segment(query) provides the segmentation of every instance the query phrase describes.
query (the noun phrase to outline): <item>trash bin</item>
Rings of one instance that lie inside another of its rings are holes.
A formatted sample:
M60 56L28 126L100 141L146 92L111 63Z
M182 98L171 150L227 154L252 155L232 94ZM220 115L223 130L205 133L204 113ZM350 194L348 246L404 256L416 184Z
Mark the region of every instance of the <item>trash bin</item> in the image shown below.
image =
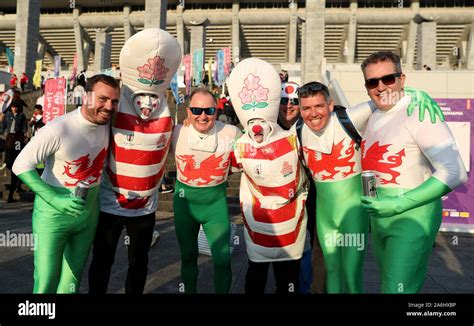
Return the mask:
M204 255L211 256L211 251L206 237L203 229L201 224L198 236L198 245L199 253ZM236 226L234 223L230 223L230 235L229 244L230 254L233 254L234 248L234 238L236 234Z

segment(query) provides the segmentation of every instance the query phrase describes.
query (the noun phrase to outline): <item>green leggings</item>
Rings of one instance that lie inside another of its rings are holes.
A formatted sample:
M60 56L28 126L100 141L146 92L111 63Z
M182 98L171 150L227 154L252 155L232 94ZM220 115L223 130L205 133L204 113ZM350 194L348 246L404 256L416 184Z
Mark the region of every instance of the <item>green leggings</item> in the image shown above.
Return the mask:
M442 220L442 205L440 199L431 203L388 218L372 218L371 222L372 230L372 239L375 255L381 275L381 293L417 293L422 289L433 245ZM400 190L391 188L378 188L379 195L386 196L397 196Z
M36 248L34 256L34 293L78 293L82 272L88 256L94 237L99 213L98 194L99 186L89 189L85 212L77 217L60 213L37 195L35 199L32 221L32 225ZM70 193L69 189L61 188L54 188L59 193Z
M363 293L363 266L366 249L369 219L365 211L361 206L360 199L362 192L361 176L357 175L345 180L333 182L316 182L317 196L316 212L317 220L317 231L323 253L326 270L326 293Z
M181 275L185 288L185 293L196 293L197 289L198 267L197 268L198 248L197 241L199 230L201 223L211 250L214 269L214 283L216 293L229 293L232 278L231 269L231 261L229 245L230 228L226 192L226 183L213 187L191 187L177 181L176 186L173 205L175 216L174 218L177 237L180 247L182 263L181 268Z

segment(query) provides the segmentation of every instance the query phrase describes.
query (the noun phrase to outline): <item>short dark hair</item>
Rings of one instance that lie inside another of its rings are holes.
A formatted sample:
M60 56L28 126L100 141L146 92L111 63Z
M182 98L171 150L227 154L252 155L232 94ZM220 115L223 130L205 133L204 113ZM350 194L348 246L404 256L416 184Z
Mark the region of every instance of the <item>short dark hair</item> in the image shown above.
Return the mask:
M380 51L373 53L366 58L361 65L361 68L364 73L366 68L369 64L376 64L374 63L389 61L393 63L395 67L396 73L402 73L401 63L399 55L391 51Z
M315 81L313 81L305 84L297 89L297 91L299 99L304 98L311 97L316 95L319 93L323 94L323 95L325 99L326 103L329 103L331 99L330 96L329 91L326 85L323 84Z
M120 86L116 79L110 76L103 74L99 74L93 76L89 78L88 79L85 85L85 91L88 92L92 92L92 91L94 87L97 83L101 82L116 89L120 92Z
M43 109L42 105L38 104L37 103L34 107L34 109L36 109L43 110Z
M205 88L195 88L191 93L189 97L189 101L191 101L193 97L197 94L201 94L208 95L212 98L215 104L217 104L215 97L210 91Z
M23 109L23 103L21 101L13 100L10 105L10 107L15 107L21 109Z

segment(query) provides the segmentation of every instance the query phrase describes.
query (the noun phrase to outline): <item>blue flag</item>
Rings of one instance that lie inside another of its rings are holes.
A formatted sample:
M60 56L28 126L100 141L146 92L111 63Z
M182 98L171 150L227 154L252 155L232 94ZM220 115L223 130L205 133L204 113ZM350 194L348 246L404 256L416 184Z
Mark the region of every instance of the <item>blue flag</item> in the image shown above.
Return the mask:
M8 47L7 46L5 50L6 52L6 56L8 61L8 65L11 67L14 67L14 55L10 48Z
M218 60L216 64L217 66L217 75L218 83L217 83L219 86L224 82L226 77L225 74L225 68L224 70L225 62L225 54L223 50L218 50L217 52L217 56Z
M181 104L181 100L179 95L178 84L178 73L175 73L170 83L170 87L174 97L177 104Z
M60 72L61 58L60 56L54 56L54 77L59 77Z

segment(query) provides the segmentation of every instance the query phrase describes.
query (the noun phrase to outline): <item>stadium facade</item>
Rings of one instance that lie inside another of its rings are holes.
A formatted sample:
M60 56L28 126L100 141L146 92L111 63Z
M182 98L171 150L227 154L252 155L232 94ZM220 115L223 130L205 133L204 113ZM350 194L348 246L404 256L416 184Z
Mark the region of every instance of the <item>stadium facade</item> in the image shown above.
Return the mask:
M230 46L234 62L250 57L259 57L287 70L300 81L318 79L328 70L354 66L362 61L369 53L379 50L393 50L400 53L405 70L421 70L425 67L441 71L464 70L474 70L474 4L472 0L313 0L302 1L292 0L269 1L247 0L177 0L173 1L139 0L120 1L110 0L2 0L0 7L0 69L5 71L8 64L5 52L7 47L13 50L15 57L15 72L26 71L31 77L35 69L35 60L43 59L43 70L52 69L54 56L60 56L63 71L71 69L76 51L79 70L100 71L109 68L118 68L119 51L130 36L146 27L158 27L165 28L178 39L184 53L189 53L198 48L205 48L206 59L215 55L216 50Z

